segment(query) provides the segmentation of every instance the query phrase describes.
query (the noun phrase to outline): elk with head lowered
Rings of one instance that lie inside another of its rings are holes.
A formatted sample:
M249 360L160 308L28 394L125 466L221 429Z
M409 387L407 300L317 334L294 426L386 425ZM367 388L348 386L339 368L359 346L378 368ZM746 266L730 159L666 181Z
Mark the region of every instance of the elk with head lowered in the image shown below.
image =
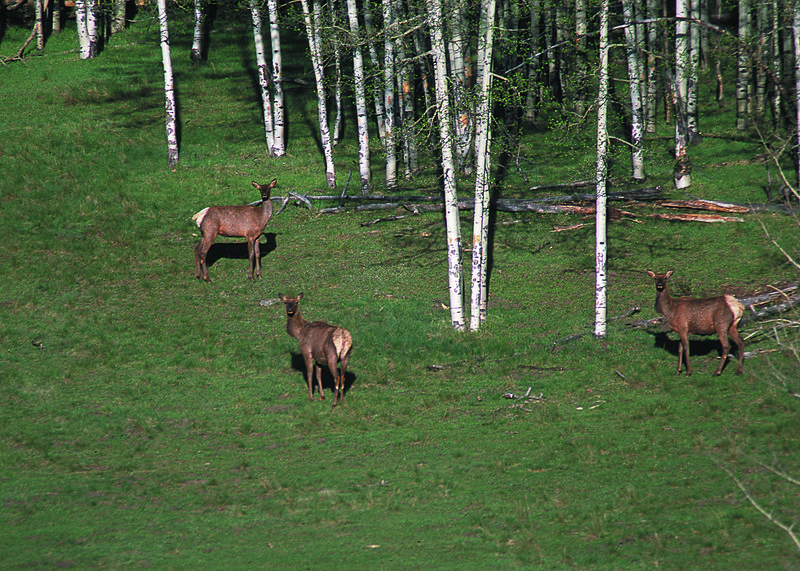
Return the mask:
M209 281L206 259L207 253L217 236L234 237L243 237L247 239L250 264L249 273L249 278L254 280L254 269L257 277L261 279L260 245L259 240L267 223L272 216L273 210L270 198L270 193L277 183L275 179L267 185L261 185L252 181L252 185L260 191L262 198L261 205L221 206L208 207L196 213L192 218L196 223L202 234L202 239L195 249L197 279L203 279Z
M730 348L728 336L732 338L737 346L738 358L737 374L741 374L743 369L744 343L737 327L745 309L735 297L728 295L701 299L689 297L672 298L667 288L667 280L673 275L673 269L661 275L647 269L647 274L655 280L656 292L655 310L664 316L671 329L680 336L679 359L677 373L681 373L683 360L686 363L686 376L691 374L689 359L689 334L707 335L715 333L718 335L723 351L720 363L713 376L719 376L726 362Z
M325 400L321 381L322 365L327 366L334 378L335 390L334 407L343 399L345 376L346 371L353 346L351 334L345 329L319 321L309 322L302 317L299 307L299 303L303 296L302 292L296 297L289 297L279 294L279 298L285 305L287 317L286 331L289 335L298 339L306 368L309 397L309 401L313 400L313 372L316 376L320 400ZM341 362L341 372L338 371L338 362Z

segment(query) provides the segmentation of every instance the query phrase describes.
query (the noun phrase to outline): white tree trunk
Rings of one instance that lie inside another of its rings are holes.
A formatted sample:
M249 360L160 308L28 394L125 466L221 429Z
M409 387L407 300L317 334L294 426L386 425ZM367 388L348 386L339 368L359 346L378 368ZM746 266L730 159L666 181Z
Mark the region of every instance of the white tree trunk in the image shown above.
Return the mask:
M607 277L606 208L607 152L608 143L607 122L608 92L609 75L608 68L609 53L608 34L608 8L609 0L603 0L601 5L600 28L600 55L598 111L597 150L596 190L596 282L595 323L594 335L600 337L605 336L606 332L607 294Z
M737 102L737 114L736 127L738 131L746 131L750 109L751 74L749 48L751 19L750 14L750 0L739 0L739 25L738 29L739 47L738 69L736 90Z
M79 40L80 50L80 59L88 59L96 57L98 53L97 26L96 7L97 9L97 0L76 0L75 10L76 12L76 22Z
M336 34L332 39L332 47L334 55L335 73L334 98L336 111L334 123L333 136L333 146L337 145L339 141L341 133L342 117L342 78L341 47L339 38ZM335 2L328 2L330 21L330 25L334 30L339 28L338 8ZM318 3L315 3L315 21L318 30L323 26L322 19L322 14Z
M44 39L44 13L43 0L35 0L35 12L36 26L37 48L40 51L44 49L45 42ZM1 9L5 10L5 6Z
M304 20L315 77L318 101L318 117L321 141L326 164L326 180L329 188L335 188L335 169L333 159L333 153L330 133L327 116L327 108L322 61L320 51L320 43L319 30L312 22L307 0L300 0L304 16ZM315 15L318 9L318 2L315 2Z
M366 94L362 52L360 46L360 36L357 10L355 0L347 0L348 17L351 36L351 41L354 46L353 51L353 64L355 99L356 107L359 149L359 168L362 194L370 193L371 185L369 139L368 119L366 101Z
M688 44L687 0L677 0L676 5L675 70L675 78L673 82L673 90L675 102L675 155L677 162L673 174L674 182L676 189L683 189L691 186L691 171L687 153L688 139L687 97L688 81L688 65L689 61Z
M99 53L99 39L98 35L99 31L98 20L98 0L86 0L86 26L89 43L89 53L88 58L95 58Z
M689 67L687 77L686 106L688 143L695 143L699 142L698 109L698 70L700 62L700 28L696 23L692 22L689 26ZM699 4L700 0L690 0L690 17L695 21L699 20L700 16Z
M272 99L269 87L269 82L262 30L262 24L260 14L259 4L257 0L250 0L250 9L251 13L257 66L257 73L260 89L263 108L263 117L267 149L269 156L274 156L274 133L273 122Z
M372 23L372 14L370 6L370 1L367 0L362 3L362 10L366 35L366 41L370 58L372 69L376 70L380 70L381 68L375 43L372 38L375 37L374 29ZM376 87L373 91L373 96L377 129L377 133L380 141L384 141L386 127L384 113L385 102L382 93L385 91ZM384 4L383 8L385 17L386 8ZM384 23L384 33L387 27ZM385 38L384 44L387 42Z
M446 45L448 49L450 65L450 71L454 79L452 83L454 108L455 108L454 121L456 161L457 169L467 174L472 173L472 164L470 160L474 130L474 114L469 96L469 65L465 57L467 39L464 37L466 24L466 19L464 15L465 5L461 2L455 2L452 6L453 14L447 21L447 26L450 31L450 38Z
M800 145L800 2L795 2L793 10L793 37L794 59L795 83L795 94L796 124L795 126L798 145ZM800 154L798 154L798 163L797 168L798 184L797 188L800 189Z
M114 14L112 22L111 32L115 34L124 31L127 23L127 4L126 0L114 0Z
M285 126L285 107L283 89L283 78L282 57L277 0L267 0L270 24L270 35L272 51L272 72L274 95L274 125L273 154L278 157L286 155Z
M164 74L166 129L168 148L168 166L171 168L178 164L179 154L177 136L177 115L174 90L173 75L171 60L170 43L166 7L166 0L158 0L158 4L160 31L160 39L162 54L162 59Z
M87 19L86 6L87 0L76 0L75 5L75 10L76 24L79 41L80 51L80 59L88 59L90 56L90 45L87 24Z
M394 28L395 18L393 0L383 0L384 24L384 96L383 100L384 124L384 141L386 152L386 180L387 188L394 189L397 184L396 140L395 118L395 41L392 36L395 32Z
M647 35L647 90L645 110L645 129L647 133L656 133L656 118L658 85L658 79L656 63L656 55L658 48L658 23L655 21L658 16L658 5L657 0L646 0L647 17L650 22L646 25Z
M629 83L629 90L632 110L631 115L631 143L632 177L636 180L643 180L645 176L644 162L643 123L643 114L641 93L642 89L639 72L640 71L639 56L641 46L637 33L637 28L634 24L635 20L635 13L633 4L634 0L622 0L623 16L625 25L626 49L626 54Z
M447 239L448 279L451 321L451 326L459 332L465 329L463 302L461 257L461 236L453 156L452 115L447 82L447 73L446 50L443 35L443 21L441 0L427 0L429 29L431 34L431 43L434 66L435 89L438 106L438 119L441 143L445 216Z
M194 22L193 41L190 53L190 61L195 64L199 63L202 59L203 22L202 0L195 0L194 5Z
M491 136L490 117L492 108L490 94L492 79L492 67L494 24L496 5L496 0L482 0L481 32L479 42L480 94L477 107L476 128L476 173L472 252L470 330L477 331L487 317L487 273L491 162Z

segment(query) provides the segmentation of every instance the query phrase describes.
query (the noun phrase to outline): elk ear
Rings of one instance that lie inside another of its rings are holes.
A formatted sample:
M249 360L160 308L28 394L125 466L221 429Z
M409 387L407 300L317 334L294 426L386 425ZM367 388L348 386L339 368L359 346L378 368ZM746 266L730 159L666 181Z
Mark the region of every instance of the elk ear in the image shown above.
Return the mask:
M671 277L674 271L675 270L669 270L665 275L666 279L667 278Z
M279 293L279 299L283 302L287 301L286 300L285 296L283 294Z
M277 184L277 179L273 179L270 184L269 187L270 189L274 188Z
M251 181L251 184L256 188L260 190L260 186L257 182L253 181Z
M304 294L302 292L298 295L297 300L298 301L302 300Z
M647 274L652 278L655 278L655 274L654 272L650 270L646 270Z

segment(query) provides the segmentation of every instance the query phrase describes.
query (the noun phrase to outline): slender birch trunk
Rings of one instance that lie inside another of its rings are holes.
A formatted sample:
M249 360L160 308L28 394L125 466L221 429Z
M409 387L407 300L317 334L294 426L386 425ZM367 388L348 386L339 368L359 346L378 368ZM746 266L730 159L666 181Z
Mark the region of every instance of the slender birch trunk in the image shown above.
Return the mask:
M177 113L174 89L173 74L171 59L170 43L166 7L166 0L158 0L158 4L160 31L160 39L162 54L162 59L164 74L166 129L168 148L168 166L171 168L176 166L179 160L179 153L177 135Z
M76 22L79 40L80 50L80 59L88 59L96 57L98 53L97 28L97 19L96 14L97 0L76 0Z
M257 66L257 72L263 109L263 117L268 156L274 156L274 136L272 102L269 86L269 81L262 30L262 25L258 0L250 0L250 7Z
M45 45L44 13L44 0L35 0L36 37L37 39L36 44L39 51L43 50Z
M648 133L656 133L656 123L658 92L658 79L656 61L656 57L658 41L658 29L656 19L658 16L658 5L657 0L646 0L647 19L651 21L646 25L647 41L647 89L645 109L645 131Z
M374 29L372 23L372 12L370 6L370 0L366 0L362 2L362 11L366 36L366 41L372 67L376 71L381 69L375 44L372 38L374 37ZM373 89L373 98L376 117L377 132L380 141L384 141L386 130L386 119L384 115L384 109L385 103L383 95L385 89L385 85L383 89ZM385 31L386 25L383 26Z
M699 20L700 14L699 6L700 0L690 0L690 16L693 21L689 26L689 67L687 75L686 105L687 127L688 143L695 144L699 142L700 137L698 121L699 121L698 110L698 70L700 63L700 27L695 22Z
M399 121L399 127L396 131L401 140L397 144L402 144L404 169L406 178L410 178L419 172L415 124L415 81L413 73L413 60L407 58L407 39L405 35L395 40L397 73L397 85ZM405 19L407 13L404 10L403 3L398 0L392 0L394 7L394 14L396 19Z
M53 0L51 4L52 8L52 32L56 34L60 33L62 29L62 18L63 0Z
M333 133L333 146L337 145L340 139L341 134L342 116L343 111L342 106L342 74L341 51L341 44L339 35L334 35L332 42L332 46L334 57L335 72L334 95L334 100L336 112L335 115ZM339 29L340 27L337 6L335 2L328 2L328 6L330 21L330 26L334 29ZM315 2L314 9L315 20L317 29L321 29L324 25L322 19L322 13L318 2Z
M75 9L76 25L80 49L80 59L86 59L90 58L90 46L87 23L87 15L86 8L87 0L76 0L75 5Z
M114 8L114 17L113 15L111 30L112 34L120 33L125 30L127 22L127 4L126 0L113 0Z
M475 208L473 222L471 289L470 331L477 331L482 323L487 320L487 277L490 189L490 174L491 136L490 117L492 108L490 94L492 75L493 40L496 0L483 0L481 23L479 67L482 71L480 78L480 95L477 107L476 128L477 150L476 163Z
M98 34L99 30L98 21L98 0L86 0L86 27L89 44L88 48L89 52L88 58L95 58L99 53L99 39Z
M772 39L771 47L772 53L772 63L776 84L772 100L772 107L774 124L775 128L779 128L782 123L782 90L784 79L784 72L782 68L780 33L780 12L778 0L772 0L772 31L771 35Z
M327 116L327 108L322 61L320 51L320 40L318 28L313 24L307 0L300 0L308 40L315 77L318 101L318 115L321 143L326 164L326 179L328 187L333 189L336 185L335 178L335 168L333 160L333 153L330 133ZM319 9L319 2L315 0L315 16Z
M447 82L447 58L443 32L444 25L441 0L427 0L428 18L434 67L435 90L438 107L438 119L441 143L445 216L447 238L448 280L451 321L452 327L458 331L463 331L465 326L463 302L461 256L461 236L454 165L453 134L453 121Z
M396 189L397 183L396 137L395 120L395 40L391 37L394 33L395 19L393 0L383 0L384 32L384 97L383 101L384 117L384 141L386 152L386 182L389 189Z
M527 67L527 78L528 82L527 97L525 108L523 115L525 121L531 122L536 120L536 107L541 99L541 90L540 73L541 69L540 44L540 35L541 13L540 0L530 0L530 36L528 47L530 54L529 63Z
M587 109L587 86L588 68L587 53L586 49L587 45L587 0L576 0L575 5L575 30L576 34L575 47L577 81L575 97L575 111L578 116L583 117Z
M798 145L800 145L800 2L795 2L793 8L793 45L794 53L795 89L794 96L795 100L796 120L795 126ZM797 188L800 189L800 152L796 155L798 161L797 170L798 184Z
M607 262L606 207L607 156L608 146L607 119L609 73L608 68L609 53L608 30L608 18L609 0L602 0L600 19L600 41L599 45L600 57L598 107L596 195L596 283L595 324L594 335L600 337L606 336L607 290Z
M267 0L270 25L270 36L272 52L272 73L274 96L274 122L273 155L279 157L286 155L285 126L285 108L283 86L283 75L281 43L277 0Z
M641 92L642 91L639 73L639 58L640 46L636 31L633 4L633 0L622 0L623 12L623 19L625 24L626 52L631 108L631 143L632 177L636 180L643 180L645 176L644 162L643 123L643 116Z
M359 168L362 194L369 193L371 185L369 138L365 83L362 52L360 45L361 40L360 36L357 10L355 0L347 0L348 17L353 47L353 60L354 82L359 148Z
M202 0L195 0L194 5L194 22L193 41L190 53L190 61L195 64L199 64L202 59L203 22Z
M751 21L750 14L750 0L739 0L739 27L738 31L739 43L739 51L736 93L737 99L737 110L736 129L741 132L747 129L750 106L751 74L748 44L750 40L750 25Z
M474 126L473 119L474 112L471 108L469 97L469 75L467 71L467 64L464 57L466 40L464 36L466 24L464 14L464 4L460 2L455 2L452 7L454 12L452 17L447 20L450 38L446 45L449 54L450 72L454 78L452 84L454 108L454 122L456 161L457 169L467 174L472 173L472 165L469 159L472 148L472 139Z
M675 77L673 83L673 90L675 101L675 155L677 162L673 174L675 188L682 189L691 186L691 169L687 154L688 138L687 98L688 78L688 43L687 0L676 0L676 16L678 20L676 24L675 53Z

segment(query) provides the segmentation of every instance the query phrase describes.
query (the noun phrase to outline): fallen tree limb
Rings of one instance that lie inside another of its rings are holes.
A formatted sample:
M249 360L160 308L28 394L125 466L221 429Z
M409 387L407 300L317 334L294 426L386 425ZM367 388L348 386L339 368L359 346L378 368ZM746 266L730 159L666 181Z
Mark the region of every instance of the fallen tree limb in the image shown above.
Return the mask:
M720 223L729 222L743 222L743 219L738 217L727 217L719 215L703 214L670 214L656 213L648 216L650 218L674 221L691 222Z
M662 201L658 203L659 206L673 208L681 208L722 212L731 213L746 213L752 210L748 207L732 204L728 204L704 200L679 200L675 201Z

